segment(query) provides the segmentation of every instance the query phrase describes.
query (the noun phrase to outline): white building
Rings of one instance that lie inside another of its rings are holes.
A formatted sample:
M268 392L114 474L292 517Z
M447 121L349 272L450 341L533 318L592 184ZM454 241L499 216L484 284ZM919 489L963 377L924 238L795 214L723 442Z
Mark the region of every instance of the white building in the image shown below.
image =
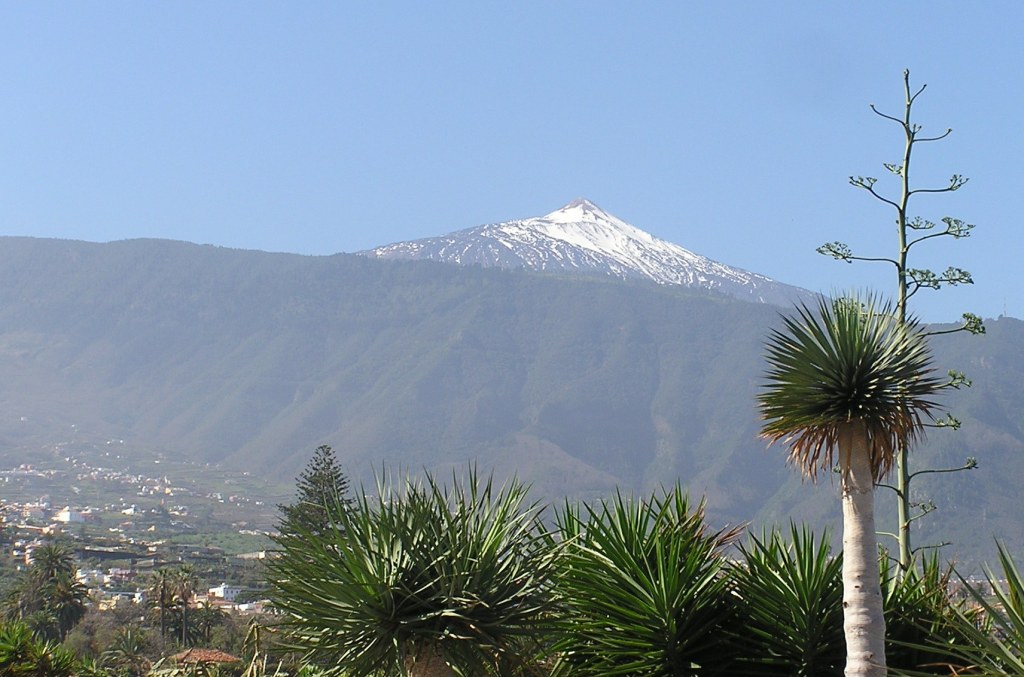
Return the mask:
M233 586L223 583L217 587L209 588L208 593L210 597L223 599L226 601L234 601L241 592L242 588L238 586Z
M68 523L78 523L85 522L85 517L82 513L73 510L67 506L56 513L54 519L59 522Z

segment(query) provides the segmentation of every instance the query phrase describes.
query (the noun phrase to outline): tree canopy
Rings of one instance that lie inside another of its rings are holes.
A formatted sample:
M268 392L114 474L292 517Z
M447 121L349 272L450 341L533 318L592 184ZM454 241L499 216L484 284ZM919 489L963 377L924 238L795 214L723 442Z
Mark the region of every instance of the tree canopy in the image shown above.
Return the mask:
M315 451L313 456L296 480L297 495L295 501L289 505L280 505L281 516L280 531L291 533L298 531L319 534L325 533L332 525L331 508L335 506L345 507L351 502L348 497L349 481L338 462L331 446L322 444Z

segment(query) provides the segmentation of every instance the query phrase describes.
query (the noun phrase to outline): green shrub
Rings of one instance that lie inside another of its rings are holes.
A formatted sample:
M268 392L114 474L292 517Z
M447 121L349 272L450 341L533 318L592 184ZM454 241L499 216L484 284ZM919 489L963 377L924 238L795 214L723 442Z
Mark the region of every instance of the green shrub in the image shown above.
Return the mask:
M992 594L964 582L972 606L955 610L953 631L958 635L953 639L930 636L925 644L927 649L948 656L944 661L950 666L941 674L1024 677L1024 579L1008 551L1000 544L998 549L1000 562L1001 576L986 566L986 578Z
M78 662L73 654L56 643L36 637L25 623L19 622L0 623L0 675L7 677L70 677L77 672Z
M742 547L743 560L732 568L732 588L737 601L738 622L734 629L734 640L739 659L734 674L787 677L824 677L843 674L846 658L846 648L843 625L841 558L832 556L828 531L818 540L808 527L791 525L788 543L777 530L751 540L748 545Z
M528 667L539 637L551 626L552 596L549 583L554 557L539 525L537 506L526 504L527 488L515 481L499 490L470 471L468 479L444 489L429 475L424 484L408 480L402 492L390 491L381 481L379 500L362 496L347 506L337 501L328 506L330 527L319 534L300 528L279 538L280 556L269 565L273 604L285 615L286 647L302 651L313 664L330 665L357 675L398 674L418 659L438 657L468 675L513 674Z
M557 580L564 621L554 648L560 653L554 674L655 676L730 674L731 655L724 630L733 618L722 550L734 537L734 531L709 532L704 525L703 503L693 509L679 485L674 490L647 500L626 500L620 495L595 506L567 506L557 517L557 533L564 546Z
M889 667L895 671L905 671L921 674L949 675L951 660L950 647L970 640L961 619L974 626L978 619L977 615L951 599L949 593L952 568L942 569L937 556L924 558L901 578L897 576L897 565L888 558L882 558L883 601L887 623L886 650Z
M843 675L846 655L842 607L842 554L831 555L827 533L818 541L807 527L791 526L789 543L777 531L752 540L742 550L745 558L733 569L733 589L738 601L739 621L735 640L738 657L737 675L764 675L822 677ZM950 674L951 646L969 641L962 622L974 625L977 617L951 600L948 592L951 571L942 569L936 557L924 558L901 579L891 560L883 554L880 567L886 628L886 655L888 667L894 672L919 675Z

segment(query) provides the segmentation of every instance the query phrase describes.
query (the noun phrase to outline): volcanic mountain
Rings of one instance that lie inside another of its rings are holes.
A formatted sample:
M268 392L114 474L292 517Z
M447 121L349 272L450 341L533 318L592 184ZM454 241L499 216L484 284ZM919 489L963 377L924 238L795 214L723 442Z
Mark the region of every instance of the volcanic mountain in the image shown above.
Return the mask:
M417 474L426 468L441 479L477 463L482 475L494 471L499 482L514 474L529 484L538 501L635 495L680 483L707 502L709 525L810 523L816 529L835 518L835 484L802 485L779 449L765 450L755 398L765 369L763 337L781 322L777 308L685 286L413 261L380 261L352 254L302 257L147 239L105 244L0 236L0 503L12 494L2 471L27 463L42 467L85 452L126 473L135 459L162 454L196 463L217 463L290 485L318 444L332 444L354 485L372 487L377 473ZM948 334L934 341L937 368L965 370L975 387L948 392L948 410L964 423L961 433L935 430L914 453L917 468L954 468L977 456L980 466L971 472L922 475L915 500L935 501L943 518L915 521L920 545L952 541L964 560L977 561L993 550L993 533L1014 550L1024 548L1019 479L1024 472L1024 321L1005 318L989 321L984 338ZM896 517L880 506L879 523L893 525ZM29 497L44 495L38 485L25 484Z
M380 259L426 259L462 265L477 265L485 267L520 268L538 271L611 276L624 279L645 279L661 284L705 288L745 300L781 305L812 298L812 292L775 281L766 277L717 262L654 236L606 212L588 200L578 199L544 216L480 226L437 237L386 245L359 254Z

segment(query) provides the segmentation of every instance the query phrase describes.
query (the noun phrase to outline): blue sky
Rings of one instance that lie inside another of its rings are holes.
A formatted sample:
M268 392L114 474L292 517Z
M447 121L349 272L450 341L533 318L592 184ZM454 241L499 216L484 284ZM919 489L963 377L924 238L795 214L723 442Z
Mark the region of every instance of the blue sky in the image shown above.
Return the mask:
M1024 86L1019 70L1024 60L1024 4L1016 2L509 2L349 2L1 3L0 11L0 234L99 240L156 237L250 249L325 255L551 211L582 196L631 223L706 256L811 289L892 288L894 278L886 266L832 262L813 251L824 241L843 239L864 255L892 255L896 244L892 213L846 182L850 174L888 178L880 163L897 161L903 148L899 128L871 114L867 104L900 114L903 68L928 87L915 108L926 132L955 129L946 141L921 147L912 170L921 185L942 184L955 172L972 180L954 195L922 196L913 212L933 220L952 214L978 226L970 240L939 239L916 250L914 267L960 266L974 273L974 287L918 294L913 308L928 320L954 320L963 311L1024 317L1022 209Z

